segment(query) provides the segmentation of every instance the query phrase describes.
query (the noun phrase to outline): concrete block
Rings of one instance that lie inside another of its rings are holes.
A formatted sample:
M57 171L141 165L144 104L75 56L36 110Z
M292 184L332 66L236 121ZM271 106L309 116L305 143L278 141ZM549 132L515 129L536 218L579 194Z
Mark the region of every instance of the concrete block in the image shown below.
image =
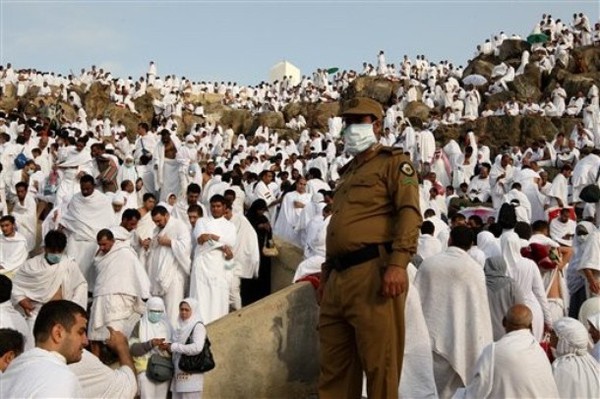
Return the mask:
M205 374L203 398L220 398L306 398L315 394L319 370L318 359L318 307L314 290L309 283L298 283L281 290L253 304L214 322L207 327L217 368Z
M287 242L275 237L274 240L279 251L279 255L272 259L271 270L271 292L273 293L284 288L289 286L291 284L297 268L303 257L303 251L299 248Z

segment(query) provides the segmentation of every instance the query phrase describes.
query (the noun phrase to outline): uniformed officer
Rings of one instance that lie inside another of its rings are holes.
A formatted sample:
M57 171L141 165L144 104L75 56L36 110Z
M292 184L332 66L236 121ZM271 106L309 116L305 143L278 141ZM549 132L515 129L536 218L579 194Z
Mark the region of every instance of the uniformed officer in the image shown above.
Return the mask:
M406 268L416 249L421 221L417 175L408 157L400 150L378 144L382 128L383 109L379 103L369 98L355 98L345 104L343 115L346 126L343 136L345 150L355 158L342 169L333 204L333 213L327 232L327 252L322 274L319 332L320 338L320 364L319 395L321 399L360 398L362 390L362 372L366 372L368 396L372 398L397 398L404 348L404 306L408 285Z

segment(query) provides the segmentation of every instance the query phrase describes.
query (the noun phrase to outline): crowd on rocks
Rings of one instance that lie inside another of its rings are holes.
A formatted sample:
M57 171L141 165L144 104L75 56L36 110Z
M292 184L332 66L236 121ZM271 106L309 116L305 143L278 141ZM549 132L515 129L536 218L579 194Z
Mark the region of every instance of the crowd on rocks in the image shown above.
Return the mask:
M280 82L238 87L238 83L194 82L171 74L161 78L153 61L145 77L122 79L96 67L66 76L29 69L16 71L10 64L0 69L0 93L24 97L33 86L39 96L70 103L77 112L76 120L53 122L48 105L42 104L34 116L17 109L0 110L0 336L13 328L24 336L25 360L49 361L34 345L44 340L38 318L47 317L44 305L56 300L71 301L90 311L86 329L91 352L115 354L122 367L109 371L87 350L81 357L61 355L78 379L62 387L62 396L166 397L169 386L176 398L203 391L203 374L188 374L176 367L179 356L201 350L207 333L200 322L209 323L270 294L270 258L277 256L273 239L285 241L304 252L294 282L317 276L326 257L326 236L336 186L353 156L345 150L343 118L331 114L326 132L310 127L302 114L288 120L287 127L299 132L298 138L280 138L277 131L262 123L249 138L218 122L197 123L182 136L177 134L177 120L185 110L204 117L204 107L187 100L201 93L221 94L224 105L253 112L279 111L292 102L338 102L357 76L377 76L404 82L385 111L380 145L402 148L418 170L422 225L418 248L411 264L415 287L411 306L405 311L422 322L412 328L426 339L418 350L407 339L407 352L415 350L405 363L399 394L409 397L526 395L599 396L600 274L600 195L593 190L600 186L600 110L597 84L567 100L566 90L558 85L542 103L508 101L493 109L481 109L481 97L508 90L507 84L533 63L544 72L568 63L571 49L600 43L600 23L592 27L586 15L576 14L568 25L545 14L532 33L548 35L550 41L532 46L536 61L525 51L518 69L503 63L494 69L487 93L463 80L463 69L445 61L436 64L419 55L414 63L406 56L396 69L380 51L376 67L365 62L362 72L344 71L331 76L324 67L294 86L286 77ZM436 141L436 127L492 116L521 114L579 118L572 131L559 132L552 140L536 140L522 147L509 142L495 149L481 143L476 131L439 145ZM134 100L154 90L154 121L139 122L134 141L123 123L100 116L89 118L80 94L97 82L110 87L110 100L136 114ZM150 381L145 372L152 353L174 358L173 381ZM439 265L463 259L479 266L455 285L443 281ZM444 113L417 126L403 116L408 104L419 101ZM19 397L20 388L3 381L16 381L26 362L17 358L1 377L0 389ZM457 285L478 278L480 291L448 301ZM530 367L517 367L510 355L498 356L518 349L535 353ZM503 32L478 47L478 55L492 55L508 37ZM549 341L550 331L558 341L552 368L537 343ZM504 371L509 385L487 386ZM587 328L597 344L589 356ZM455 307L442 316L442 300ZM526 379L542 368L544 377ZM584 370L577 377L568 376L571 369ZM472 315L479 327L468 326ZM197 346L186 342L191 334ZM447 296L436 291L444 285Z

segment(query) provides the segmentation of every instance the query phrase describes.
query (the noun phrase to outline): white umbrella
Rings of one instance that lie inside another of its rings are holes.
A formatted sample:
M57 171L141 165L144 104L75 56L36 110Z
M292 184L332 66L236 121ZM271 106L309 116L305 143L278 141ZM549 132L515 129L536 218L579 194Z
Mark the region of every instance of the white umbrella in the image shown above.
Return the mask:
M463 80L462 79L463 84L467 85L480 86L484 85L488 82L486 78L483 76L479 74L474 74L466 76Z

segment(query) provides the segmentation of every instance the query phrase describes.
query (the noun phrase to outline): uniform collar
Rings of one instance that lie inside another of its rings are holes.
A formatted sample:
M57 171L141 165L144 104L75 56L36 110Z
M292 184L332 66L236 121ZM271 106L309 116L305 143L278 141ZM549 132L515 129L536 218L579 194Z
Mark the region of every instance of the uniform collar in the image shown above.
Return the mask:
M356 168L364 164L375 157L380 151L384 147L379 143L373 145L366 150L356 155L350 162L343 166L340 170L340 174L342 174L349 170Z

